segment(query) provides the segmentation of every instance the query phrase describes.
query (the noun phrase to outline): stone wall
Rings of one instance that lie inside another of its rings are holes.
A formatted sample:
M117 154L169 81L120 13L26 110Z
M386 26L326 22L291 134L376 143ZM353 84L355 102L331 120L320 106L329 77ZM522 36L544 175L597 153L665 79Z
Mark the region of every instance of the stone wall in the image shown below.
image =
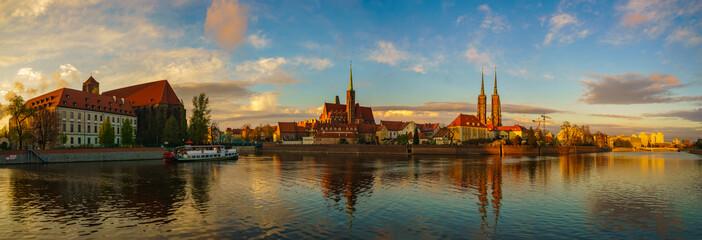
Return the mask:
M34 151L43 158L43 161L33 154L30 154L26 151L0 151L0 165L5 164L47 163L60 163L83 162L110 161L154 160L158 160L162 159L163 149L159 148L108 148L104 149L65 149L43 150Z
M263 153L290 152L298 152L303 153L307 152L324 153L355 153L353 154L362 153L387 154L408 154L408 146L392 145L372 145L350 144L321 144L299 145L287 145L271 143L264 143L262 147Z

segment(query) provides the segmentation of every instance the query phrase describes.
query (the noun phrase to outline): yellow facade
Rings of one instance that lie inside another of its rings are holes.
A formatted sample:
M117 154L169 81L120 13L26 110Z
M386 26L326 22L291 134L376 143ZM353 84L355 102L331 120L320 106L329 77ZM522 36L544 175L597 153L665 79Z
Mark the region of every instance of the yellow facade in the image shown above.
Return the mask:
M471 126L453 126L447 128L454 133L452 139L452 140L461 141L461 142L476 139L488 139L487 133L487 129L483 127Z

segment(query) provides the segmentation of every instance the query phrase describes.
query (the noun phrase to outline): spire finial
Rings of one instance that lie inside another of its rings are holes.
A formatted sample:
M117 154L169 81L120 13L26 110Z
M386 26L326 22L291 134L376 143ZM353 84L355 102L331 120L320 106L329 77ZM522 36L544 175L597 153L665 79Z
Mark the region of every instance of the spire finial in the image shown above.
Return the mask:
M352 91L353 89L352 71L352 61L350 61L350 74L349 87L349 91Z
M494 91L493 95L498 95L497 90L497 78L496 69L496 65L495 67L495 76L494 87Z
M481 93L479 94L484 95L484 78L483 67L481 67Z

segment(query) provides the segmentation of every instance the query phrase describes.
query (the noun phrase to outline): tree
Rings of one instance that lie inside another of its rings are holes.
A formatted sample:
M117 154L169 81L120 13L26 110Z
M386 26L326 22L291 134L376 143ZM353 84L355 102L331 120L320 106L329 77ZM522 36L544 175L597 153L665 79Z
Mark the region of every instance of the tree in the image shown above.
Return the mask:
M619 139L617 139L613 142L613 146L616 147L620 147L631 148L632 146L631 142L627 140Z
M212 121L210 124L209 129L209 139L211 139L211 143L218 143L219 141L220 130L219 129L219 124L216 122Z
M40 145L42 149L46 149L46 146L57 142L60 131L59 130L59 118L56 112L51 110L44 109L39 111L35 112L32 123L32 127L34 134L36 142Z
M571 125L568 121L564 121L561 127L561 131L558 134L558 138L561 144L565 145L566 146L572 146L580 144L582 141L583 135L580 128L575 124Z
M115 133L109 118L106 118L103 122L99 130L99 136L100 144L106 147L112 147L114 144L115 137Z
M453 140L456 134L456 129L454 128L444 127L445 130L446 128L446 133L445 135L448 140L449 140L449 144L453 145Z
M188 126L187 121L186 112L185 108L183 104L180 104L180 120L179 125L180 125L179 129L180 133L180 138L175 142L178 144L183 144L186 138L187 140L188 138Z
M367 143L365 138L364 135L360 134L362 135L359 135L359 137L357 141L358 144L365 144Z
M400 134L396 139L398 145L407 145L409 142L409 136L406 134Z
M694 144L693 146L698 149L702 149L702 138L698 138L698 139Z
M204 92L197 96L194 96L192 101L193 105L193 111L192 115L190 119L189 134L190 139L194 142L200 144L204 143L207 139L208 132L208 128L210 124L211 118L211 111L208 107L209 99Z
M125 145L133 145L134 143L134 136L133 134L134 132L130 119L125 119L121 130L121 134L122 144Z
M164 142L166 142L170 145L178 144L180 140L180 134L178 121L172 116L166 121L163 132Z
M525 129L525 131L523 133L524 139L526 140L526 144L533 147L537 146L538 144L535 131L534 132L533 127L528 128L530 129Z
M68 136L66 134L62 133L61 133L58 138L58 143L62 144L62 145L67 143L68 140Z
M269 124L267 124L261 128L261 130L265 137L264 141L272 141L274 133L275 133L275 129Z
M413 134L413 145L418 145L419 143L419 136L417 128L415 127Z
M516 146L517 145L521 145L522 139L520 136L515 136L515 137L511 139L511 144Z
M29 130L28 132L29 125L28 127L25 121L34 115L34 109L30 108L27 108L26 103L23 98L19 95L15 95L10 99L10 103L7 108L7 111L11 117L10 122L11 122L10 133L10 140L18 143L19 150L23 148L23 141L33 138Z

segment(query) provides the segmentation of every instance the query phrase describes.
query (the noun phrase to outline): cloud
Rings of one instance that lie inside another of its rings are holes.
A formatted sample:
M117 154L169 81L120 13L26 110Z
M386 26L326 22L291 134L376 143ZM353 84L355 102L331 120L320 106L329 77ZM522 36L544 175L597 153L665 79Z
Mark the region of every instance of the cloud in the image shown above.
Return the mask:
M252 86L248 82L229 80L231 81L213 82L188 82L172 84L174 91L182 98L188 99L201 93L204 92L210 97L216 98L221 97L232 99L245 99L249 97L253 94L249 87Z
M694 31L689 28L679 28L671 33L666 39L667 44L668 43L681 42L686 46L690 47L691 46L695 46L701 43L702 43L702 37L698 33Z
M408 59L408 53L401 50L396 49L393 43L384 41L376 41L377 49L373 50L368 56L368 59L375 61L379 63L385 63L394 66L399 61Z
M280 96L280 92L262 92L264 93L257 94L251 97L247 110L254 111L262 111L270 109L275 109L278 105L277 101Z
M652 1L630 0L616 7L617 11L621 17L619 24L611 29L607 37L603 42L617 45L633 43L646 38L653 39L668 33L667 39L673 39L685 36L692 36L692 42L686 37L681 42L688 46L692 46L696 45L694 37L699 35L699 28L695 29L688 24L694 24L702 9L702 2L694 1L658 0ZM682 26L676 30L669 31L670 27L681 24L689 26ZM674 40L672 41L668 40L669 43L678 42Z
M294 60L296 60L296 64L301 64L309 66L311 69L315 69L320 71L325 69L334 65L330 60L326 58L308 57L307 58L303 57L298 57Z
M281 56L277 58L261 58L258 60L246 61L242 64L235 67L235 73L244 79L259 84L271 84L276 86L289 85L294 85L306 80L293 77L291 71L286 71L283 67L289 63L289 61Z
M257 49L261 49L270 46L270 42L271 40L269 39L259 31L258 33L249 35L247 38L248 42Z
M549 73L547 73L543 75L544 78L549 79L554 79L555 77Z
M611 118L615 118L633 120L639 120L643 119L641 117L633 116L620 115L612 114L588 114L591 116L602 117Z
M559 113L568 112L555 109L541 107L524 105L520 104L502 104L501 107L502 112L509 113L532 114L540 114L544 113L548 114L555 113Z
M464 55L468 60L469 63L471 63L482 66L487 65L488 67L491 66L495 66L491 57L488 53L484 52L480 53L475 47L471 46L470 46L468 50L464 53Z
M480 5L477 9L485 13L485 17L479 26L484 29L488 29L495 33L500 33L498 32L506 31L510 29L510 25L506 21L504 17L498 14L494 13L491 9L487 4ZM458 20L457 23L458 25Z
M461 15L463 16L459 16L456 20L455 22L457 27L458 26L460 25L460 24L463 20L464 19L468 16L465 15Z
M208 9L206 19L204 26L204 30L207 35L214 38L217 43L220 47L229 51L233 50L244 42L244 37L247 27L248 8L240 6L237 0L230 1L222 0L214 0Z
M643 114L644 116L649 117L672 117L679 118L695 122L702 123L702 108L692 109L694 110L684 111L686 110L673 111L662 113L651 113Z
M580 100L590 104L635 104L658 103L671 102L694 101L702 101L702 96L675 96L670 90L683 87L690 85L688 84L681 84L679 79L673 75L659 73L655 73L647 76L639 73L630 73L610 75L603 75L595 73L589 73L584 75L597 80L581 80L581 83L586 87L585 92Z
M477 111L477 104L465 102L427 102L419 106L376 106L372 108L376 111L420 111L443 112L458 112L469 113ZM546 114L565 112L559 110L534 106L531 106L519 104L502 104L501 108L503 113L539 114L548 113ZM489 104L488 105L488 109L490 109Z
M584 38L592 33L589 30L580 28L581 24L575 16L565 13L561 13L551 17L549 21L549 31L545 37L542 45L546 46L550 44L554 41L563 44L569 44L573 42L578 39Z

